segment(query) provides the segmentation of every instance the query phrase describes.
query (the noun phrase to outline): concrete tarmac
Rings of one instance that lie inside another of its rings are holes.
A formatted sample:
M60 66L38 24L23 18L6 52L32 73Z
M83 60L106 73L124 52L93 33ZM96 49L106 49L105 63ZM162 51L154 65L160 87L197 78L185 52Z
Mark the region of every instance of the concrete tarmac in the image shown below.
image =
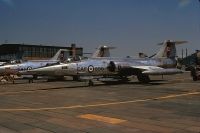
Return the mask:
M106 85L100 82L95 82L95 86L90 87L89 88L85 82L65 81L47 82L44 80L38 80L33 83L29 84L27 80L17 80L15 84L9 83L0 83L0 133L14 133L18 132L23 133L200 133L200 81L194 82L188 73L185 74L166 76L165 75L163 81L161 76L152 76L153 82L146 84L141 84L135 79L125 84L120 84Z

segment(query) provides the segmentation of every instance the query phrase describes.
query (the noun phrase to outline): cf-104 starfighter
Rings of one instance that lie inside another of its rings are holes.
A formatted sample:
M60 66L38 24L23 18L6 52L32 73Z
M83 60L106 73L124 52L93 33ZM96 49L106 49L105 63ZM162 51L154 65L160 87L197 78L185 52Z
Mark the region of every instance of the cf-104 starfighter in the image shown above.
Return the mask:
M60 49L51 59L47 60L32 60L26 61L21 63L11 64L0 66L0 77L1 75L4 79L6 77L8 79L14 82L14 79L10 76L13 75L21 75L20 71L24 71L38 68L52 65L59 64L63 61L65 57L64 53L69 50L64 49ZM23 73L23 75L31 75L36 78L37 76L38 75L34 75L27 73Z
M176 68L176 64L177 64L175 57L176 57L176 49L175 45L178 44L186 43L186 41L173 41L167 40L159 45L163 45L159 51L154 57L150 58L135 59L133 58L115 58L109 57L93 58L76 62L65 64L52 66L36 69L31 70L28 72L41 73L39 74L50 75L57 75L74 76L78 76L83 78L88 77L89 83L89 85L93 85L93 79L98 78L99 80L107 78L109 79L112 78L121 80L125 79L129 76L136 75L139 81L145 83L151 82L150 81L149 75L165 75L182 73L182 71Z

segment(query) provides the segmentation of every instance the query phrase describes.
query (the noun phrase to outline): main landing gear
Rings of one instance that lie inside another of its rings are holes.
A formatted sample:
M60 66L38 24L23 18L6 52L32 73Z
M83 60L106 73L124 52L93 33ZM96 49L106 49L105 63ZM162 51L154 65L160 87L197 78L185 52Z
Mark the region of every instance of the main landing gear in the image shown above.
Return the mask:
M38 76L37 75L33 75L33 77L29 79L29 83L33 83L33 80L37 80L38 78Z
M149 83L150 81L150 80L149 76L141 73L140 72L137 76L138 80L142 83Z
M33 83L33 78L31 78L30 80L29 78L29 83Z
M195 66L197 67L192 67L191 70L191 75L193 79L193 81L195 81L200 80L200 66Z

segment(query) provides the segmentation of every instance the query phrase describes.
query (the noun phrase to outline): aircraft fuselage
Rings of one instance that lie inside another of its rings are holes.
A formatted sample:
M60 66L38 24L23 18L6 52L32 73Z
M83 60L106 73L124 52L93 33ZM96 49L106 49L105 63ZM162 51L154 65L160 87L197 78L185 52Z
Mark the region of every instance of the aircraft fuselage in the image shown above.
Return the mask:
M29 71L33 73L35 73L34 72L41 75L47 75L51 76L55 75L56 76L65 76L84 75L98 76L103 75L121 75L125 76L134 75L138 73L138 70L130 68L130 66L138 66L142 65L153 66L157 66L165 68L174 68L175 65L176 67L176 61L172 59L165 58L161 59L144 59L120 58L105 58L101 57L103 58L95 58L67 64L57 65L48 67L40 68L35 70Z

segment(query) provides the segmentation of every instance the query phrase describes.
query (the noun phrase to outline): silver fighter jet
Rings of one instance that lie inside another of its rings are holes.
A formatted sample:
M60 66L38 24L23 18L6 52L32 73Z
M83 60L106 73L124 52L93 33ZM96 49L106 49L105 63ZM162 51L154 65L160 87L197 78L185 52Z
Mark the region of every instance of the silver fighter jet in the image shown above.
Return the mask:
M45 76L52 77L58 79L63 79L64 75L65 76L69 74L65 73L65 70L63 69L59 69L63 67L61 66L65 66L65 64L58 64L60 65L56 65L55 69L53 66L44 67L44 69L40 68L42 69L37 68L39 69L33 69L32 71L30 70L24 71L20 71L21 74L25 73L25 74L29 73L27 74L36 75ZM104 45L100 46L97 49L92 55L90 59L95 58L110 57L110 49L114 49L116 47L111 47ZM79 76L78 75L74 75L73 78L73 80L78 80L79 78ZM69 62L65 63L68 64L68 63Z

